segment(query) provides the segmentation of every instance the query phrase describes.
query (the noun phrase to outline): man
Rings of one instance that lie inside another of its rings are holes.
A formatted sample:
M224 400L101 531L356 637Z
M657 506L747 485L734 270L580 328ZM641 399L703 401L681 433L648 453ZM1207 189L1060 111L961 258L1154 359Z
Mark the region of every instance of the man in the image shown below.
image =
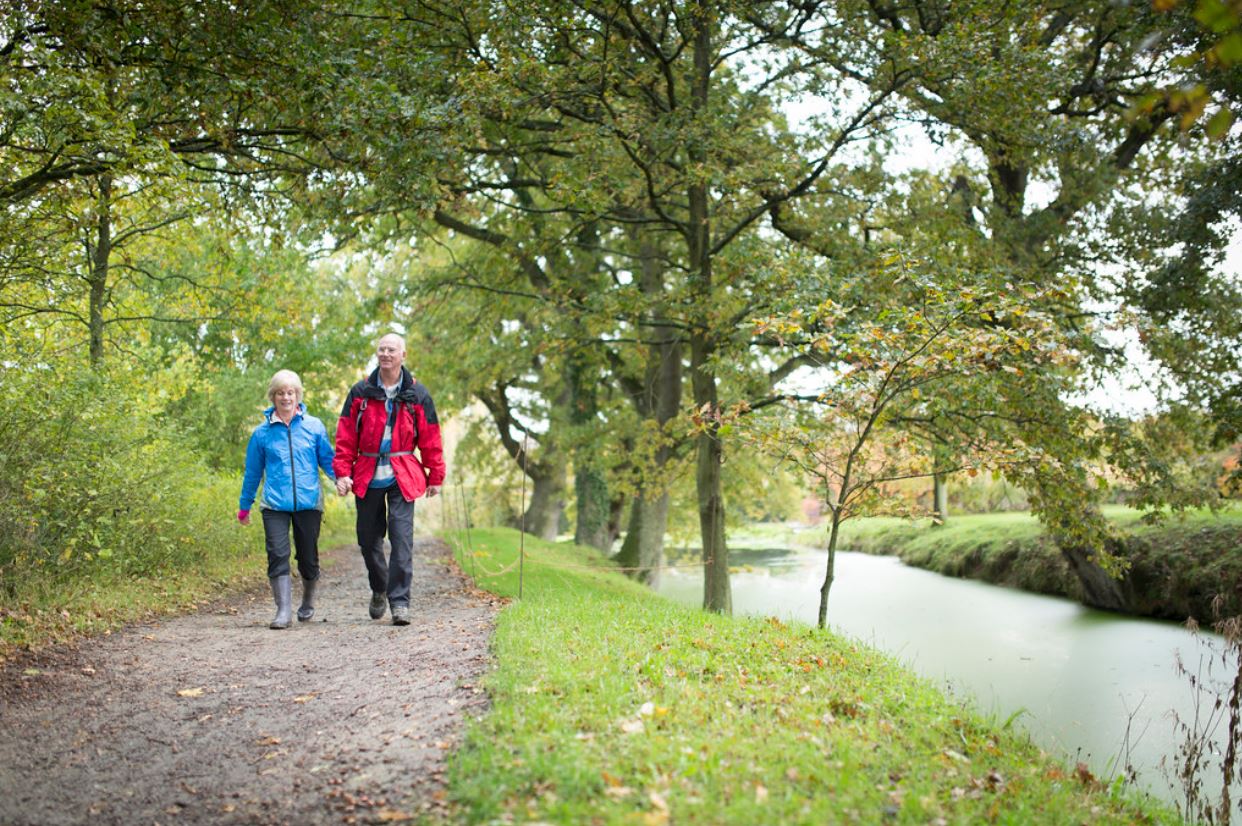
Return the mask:
M425 493L429 497L437 496L446 474L438 421L429 392L403 365L406 353L404 339L391 333L380 338L376 345L377 369L350 389L337 424L335 458L333 462L339 496L353 490L356 498L358 540L367 569L372 593L369 605L369 617L379 620L390 607L393 625L408 625L412 566L414 500ZM386 532L392 549L386 561L383 542Z

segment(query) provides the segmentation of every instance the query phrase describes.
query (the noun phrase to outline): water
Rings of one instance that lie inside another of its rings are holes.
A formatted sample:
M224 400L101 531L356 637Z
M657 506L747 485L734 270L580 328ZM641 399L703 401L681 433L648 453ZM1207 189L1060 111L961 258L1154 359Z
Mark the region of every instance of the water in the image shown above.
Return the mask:
M1138 770L1140 787L1173 802L1178 796L1168 781L1178 742L1172 714L1193 715L1193 692L1186 677L1177 675L1177 655L1196 673L1212 659L1208 646L1221 644L1215 635L1196 637L1177 624L1124 617L1090 610L1074 602L943 576L904 565L896 558L841 552L836 556L836 577L829 597L828 622L833 630L893 654L901 662L1002 721L1015 714L1037 744L1068 759L1085 761L1099 777L1111 778L1129 764ZM732 575L734 612L816 623L819 588L826 568L827 552L805 549L731 550L733 564L750 568ZM663 573L659 591L676 600L697 606L702 600L702 573L682 568ZM1169 770L1161 770L1161 759L1168 756ZM1225 676L1218 664L1213 676Z

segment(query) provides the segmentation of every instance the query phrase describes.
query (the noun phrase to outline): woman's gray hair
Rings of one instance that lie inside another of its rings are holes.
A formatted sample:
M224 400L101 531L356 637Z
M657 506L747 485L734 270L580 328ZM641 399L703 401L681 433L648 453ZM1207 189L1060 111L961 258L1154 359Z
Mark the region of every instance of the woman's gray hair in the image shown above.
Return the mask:
M300 377L293 370L283 369L276 372L270 380L267 391L267 399L274 404L274 396L279 389L286 387L293 387L297 392L297 399L299 403L303 401L304 389Z

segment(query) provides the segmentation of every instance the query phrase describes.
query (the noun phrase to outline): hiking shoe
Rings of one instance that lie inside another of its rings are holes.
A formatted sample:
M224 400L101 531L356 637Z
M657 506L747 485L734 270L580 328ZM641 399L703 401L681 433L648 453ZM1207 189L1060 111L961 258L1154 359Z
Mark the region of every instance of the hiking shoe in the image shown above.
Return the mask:
M398 626L410 625L409 610L407 606L392 606L392 624Z
M369 614L372 619L380 619L385 613L387 606L387 599L385 594L372 592L369 606Z

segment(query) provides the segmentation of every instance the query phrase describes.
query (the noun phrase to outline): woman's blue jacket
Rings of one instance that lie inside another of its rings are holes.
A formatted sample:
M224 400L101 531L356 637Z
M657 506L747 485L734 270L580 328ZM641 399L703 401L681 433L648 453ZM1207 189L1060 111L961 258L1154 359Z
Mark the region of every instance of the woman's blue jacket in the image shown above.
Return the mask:
M239 510L251 510L261 479L264 486L260 503L262 508L281 511L297 511L322 509L322 493L318 473L320 468L331 479L335 479L332 467L334 453L323 423L317 418L306 413L304 404L299 404L297 412L288 427L274 413L275 407L269 407L264 413L264 421L253 432L248 444Z

